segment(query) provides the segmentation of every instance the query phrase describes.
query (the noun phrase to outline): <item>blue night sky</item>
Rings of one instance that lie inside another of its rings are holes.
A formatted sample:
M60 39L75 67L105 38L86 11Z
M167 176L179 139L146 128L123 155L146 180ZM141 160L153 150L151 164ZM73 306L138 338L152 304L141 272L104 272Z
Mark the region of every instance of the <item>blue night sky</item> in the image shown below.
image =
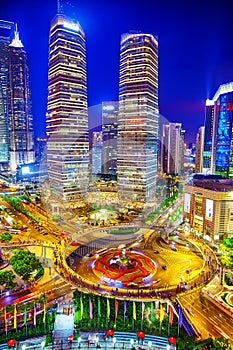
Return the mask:
M195 142L195 137L198 129L204 122L204 111L205 99L213 97L220 84L233 81L233 56L232 15L233 5L232 1L213 1L205 0L201 1L141 0L72 0L78 14L77 18L86 34L87 48L87 64L89 107L98 104L105 100L118 100L119 43L121 34L133 30L151 33L158 36L159 44L159 97L160 113L171 122L182 122L184 127L187 131L186 138L187 142ZM0 0L0 7L1 19L17 22L21 39L28 54L35 132L36 137L45 135L45 119L47 95L47 70L49 30L50 22L56 12L56 0L41 1L37 0ZM91 121L91 126L97 125L99 120Z

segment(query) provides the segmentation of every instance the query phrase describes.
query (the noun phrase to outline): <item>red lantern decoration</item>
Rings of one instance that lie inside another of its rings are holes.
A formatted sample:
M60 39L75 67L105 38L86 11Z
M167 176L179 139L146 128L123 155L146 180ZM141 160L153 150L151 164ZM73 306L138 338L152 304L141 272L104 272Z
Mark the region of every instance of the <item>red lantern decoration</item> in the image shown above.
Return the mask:
M169 337L168 340L170 343L171 344L175 344L176 342L176 338L174 337Z
M137 334L138 338L140 339L144 339L145 335L146 334L142 331L138 331Z
M106 332L106 335L110 337L113 337L114 333L114 330L110 329L109 328Z
M8 347L14 347L16 343L16 340L14 339L10 339L7 343Z

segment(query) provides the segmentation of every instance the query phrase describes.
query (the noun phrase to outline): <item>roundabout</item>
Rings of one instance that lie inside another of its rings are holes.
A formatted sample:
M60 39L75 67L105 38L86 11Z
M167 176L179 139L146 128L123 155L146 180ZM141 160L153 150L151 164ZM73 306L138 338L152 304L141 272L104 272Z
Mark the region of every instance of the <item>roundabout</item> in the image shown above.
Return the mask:
M70 253L70 243L67 244L62 253L62 260L66 271L65 276L80 290L84 291L88 290L92 293L120 298L135 298L143 300L150 298L171 298L176 295L192 289L197 288L212 279L216 272L217 263L216 256L209 250L209 257L211 254L212 264L207 264L205 251L209 248L193 239L189 239L178 235L170 237L166 239L156 230L149 228L148 229L133 226L134 234L123 234L125 228L117 228L122 230L122 234L113 235L106 229L97 229L85 234L85 237L80 236L76 240L80 246L74 248Z

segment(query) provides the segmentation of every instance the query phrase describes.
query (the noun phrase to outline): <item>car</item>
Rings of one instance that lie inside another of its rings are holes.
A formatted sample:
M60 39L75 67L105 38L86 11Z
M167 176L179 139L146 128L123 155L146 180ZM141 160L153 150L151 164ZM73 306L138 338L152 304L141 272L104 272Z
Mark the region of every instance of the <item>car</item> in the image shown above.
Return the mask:
M71 241L71 246L78 246L79 248L80 244L74 241L72 243Z
M175 246L171 246L171 250L176 251L177 251L177 248Z

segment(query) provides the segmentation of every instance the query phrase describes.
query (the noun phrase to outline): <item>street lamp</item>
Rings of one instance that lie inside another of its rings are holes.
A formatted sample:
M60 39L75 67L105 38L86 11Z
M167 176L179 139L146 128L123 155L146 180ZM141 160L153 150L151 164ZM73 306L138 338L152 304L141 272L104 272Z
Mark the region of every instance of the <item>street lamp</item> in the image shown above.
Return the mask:
M81 341L81 337L79 335L78 340L78 347L80 350Z
M99 348L98 344L99 340L99 338L100 337L96 336L96 347Z
M116 337L113 337L113 341L112 339L114 345L114 349L115 349L116 339Z

